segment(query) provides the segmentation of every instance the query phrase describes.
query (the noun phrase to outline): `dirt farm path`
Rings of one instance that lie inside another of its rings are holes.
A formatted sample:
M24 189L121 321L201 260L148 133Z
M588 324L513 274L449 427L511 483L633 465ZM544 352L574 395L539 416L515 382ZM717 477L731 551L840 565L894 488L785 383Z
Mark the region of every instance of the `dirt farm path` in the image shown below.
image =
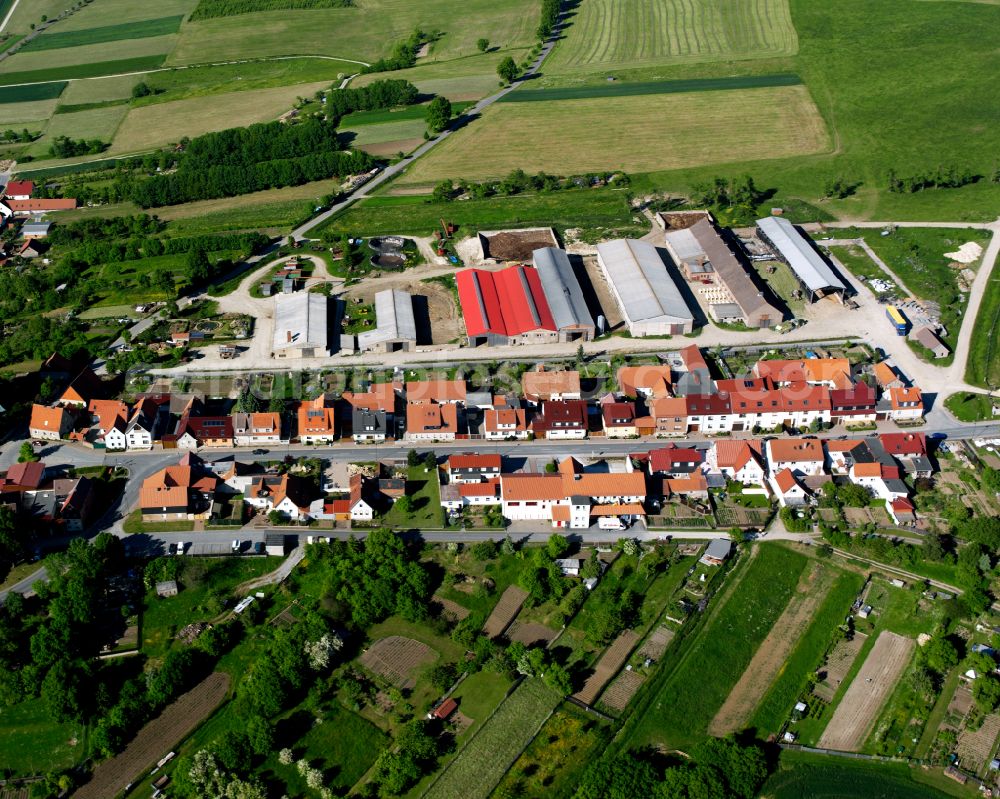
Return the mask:
M843 696L840 703L818 742L818 747L843 751L855 751L860 748L884 704L910 660L915 644L915 640L883 630L861 668Z
M803 574L789 603L757 650L748 666L707 729L712 736L722 737L743 728L782 668L787 658L804 633L812 616L825 597L833 583L834 572L812 561Z

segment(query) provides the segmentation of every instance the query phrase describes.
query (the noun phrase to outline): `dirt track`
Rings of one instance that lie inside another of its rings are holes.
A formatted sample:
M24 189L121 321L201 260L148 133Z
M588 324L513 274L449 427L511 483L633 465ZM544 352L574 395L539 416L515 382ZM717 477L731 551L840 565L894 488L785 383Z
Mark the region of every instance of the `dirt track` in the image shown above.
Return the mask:
M812 616L825 597L832 583L833 574L828 570L824 572L821 564L813 563L803 574L789 603L757 650L743 674L708 727L709 734L721 737L743 728L782 668L787 658L804 633Z
M818 743L818 747L844 751L855 751L860 748L886 700L909 662L915 644L914 640L886 631L881 633L855 678L842 697L841 701Z

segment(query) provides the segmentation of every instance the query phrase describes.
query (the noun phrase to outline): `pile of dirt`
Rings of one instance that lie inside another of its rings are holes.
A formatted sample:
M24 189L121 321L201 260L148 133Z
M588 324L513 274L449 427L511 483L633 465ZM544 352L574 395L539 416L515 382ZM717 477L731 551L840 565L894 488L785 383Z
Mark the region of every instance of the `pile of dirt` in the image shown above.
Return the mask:
M485 257L503 261L530 261L534 250L547 247L558 246L552 236L545 231L528 231L524 232L503 232L487 237L484 252Z

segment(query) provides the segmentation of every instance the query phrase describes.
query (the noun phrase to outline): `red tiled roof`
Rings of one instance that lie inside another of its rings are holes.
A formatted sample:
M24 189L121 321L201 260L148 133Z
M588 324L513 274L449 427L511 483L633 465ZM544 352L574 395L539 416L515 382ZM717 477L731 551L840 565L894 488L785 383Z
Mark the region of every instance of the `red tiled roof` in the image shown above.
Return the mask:
M673 445L667 445L649 452L649 458L650 468L654 471L672 471L673 464L684 463L693 463L697 464L702 462L702 456L700 452L693 448L680 447Z
M49 199L5 200L6 204L16 213L21 212L44 211L71 210L77 208L77 199Z
M798 483L790 469L786 468L776 475L775 481L780 491L784 494L786 494L797 486Z
M517 265L495 272L478 269L467 269L457 272L455 277L464 319L469 337L491 334L502 336L514 336L538 329L557 330L536 270L529 266Z
M517 474L517 475L501 475L501 485L503 498L507 501L555 501L563 499L565 495L562 476L557 474Z
M927 451L925 434L918 432L899 432L897 433L882 433L879 437L887 452L893 455L925 455Z
M501 455L497 454L457 454L449 456L448 465L450 469L500 469L502 460Z
M822 443L817 439L810 439L793 438L789 439L772 439L769 443L769 455L772 462L824 462L824 457Z
M10 181L5 188L5 195L9 197L12 196L27 195L30 197L34 190L34 183L28 179L21 181Z

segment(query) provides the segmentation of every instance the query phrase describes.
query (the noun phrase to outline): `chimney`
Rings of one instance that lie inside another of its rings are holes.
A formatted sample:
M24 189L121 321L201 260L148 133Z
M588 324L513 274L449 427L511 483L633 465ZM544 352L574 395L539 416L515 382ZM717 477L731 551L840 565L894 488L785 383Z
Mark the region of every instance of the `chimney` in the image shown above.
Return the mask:
M287 343L291 343L292 341L292 331L288 330L287 332L286 330L286 337Z

